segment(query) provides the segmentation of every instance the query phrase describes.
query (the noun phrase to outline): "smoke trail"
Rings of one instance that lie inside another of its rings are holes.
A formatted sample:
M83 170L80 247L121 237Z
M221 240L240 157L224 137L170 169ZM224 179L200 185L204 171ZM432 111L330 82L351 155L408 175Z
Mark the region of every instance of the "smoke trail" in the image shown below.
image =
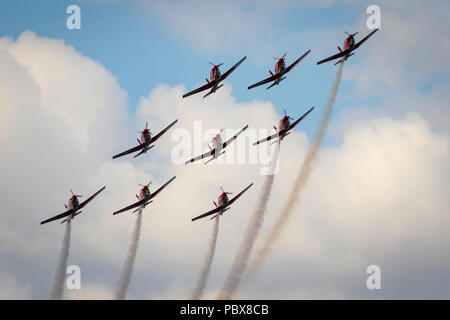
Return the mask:
M266 176L250 221L235 257L234 261L222 288L217 298L220 299L231 299L241 280L241 278L247 266L253 247L255 241L263 224L265 214L269 200L274 180L274 174L270 174ZM273 173L274 169L277 165L279 147L279 143L278 146L274 151L271 164Z
M51 293L51 299L58 300L62 299L64 291L64 287L66 276L67 264L69 253L70 242L71 230L71 223L67 221L66 226L65 233L61 250L60 257L54 279L53 287Z
M135 224L128 250L128 252L124 264L119 282L118 287L116 294L116 299L121 300L125 299L130 281L131 277L138 247L139 240L141 228L142 216L142 211L140 210L137 215Z
M266 258L270 253L275 243L278 239L282 231L300 198L300 196L305 187L313 168L319 150L328 126L328 124L333 108L338 91L344 64L342 61L339 66L335 79L319 124L303 163L287 201L269 234L262 246L262 247L257 253L255 258L252 262L246 276L246 280L255 274Z
M215 252L218 235L219 230L219 226L220 216L215 219L215 223L212 231L206 256L204 265L202 269L198 280L196 286L191 295L191 299L196 300L201 299L209 277L214 256Z

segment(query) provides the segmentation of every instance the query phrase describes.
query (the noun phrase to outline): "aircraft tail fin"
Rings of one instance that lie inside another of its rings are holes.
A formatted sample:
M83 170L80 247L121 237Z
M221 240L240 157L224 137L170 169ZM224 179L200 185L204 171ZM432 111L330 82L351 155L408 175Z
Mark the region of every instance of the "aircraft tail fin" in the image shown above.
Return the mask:
M210 159L208 160L203 164L207 164L212 161L216 159L220 156L224 154L225 152L225 150L224 150L215 157L214 156Z
M146 202L145 204L140 206L131 213L134 213L145 208L145 206L146 206L154 201L151 201L153 200Z
M278 83L275 81L271 84L271 85L266 88L267 91L269 89Z

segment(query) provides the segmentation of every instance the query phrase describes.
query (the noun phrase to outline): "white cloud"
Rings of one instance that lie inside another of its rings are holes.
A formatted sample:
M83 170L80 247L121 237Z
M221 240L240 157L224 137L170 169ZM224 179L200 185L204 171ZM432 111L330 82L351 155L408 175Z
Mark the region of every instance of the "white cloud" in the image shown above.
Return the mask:
M291 291L290 298L331 298L337 297L370 298L377 296L365 288L365 269L372 264L381 265L384 288L378 297L393 298L441 297L448 296L447 270L448 262L445 252L450 242L447 232L450 222L448 215L449 201L447 195L449 177L448 173L449 145L448 136L433 133L424 119L416 114L409 114L401 120L395 120L385 117L355 123L344 132L342 145L323 149L308 187L302 198L297 217L291 220L282 240L259 274L244 292L242 297L251 297L255 292L260 298L283 297L286 288L296 287L302 294ZM421 288L421 283L434 283L426 288ZM436 281L436 277L446 282L440 285Z
M19 299L29 299L31 296L31 288L29 285L25 286L21 286L14 277L6 273L0 272L0 300Z

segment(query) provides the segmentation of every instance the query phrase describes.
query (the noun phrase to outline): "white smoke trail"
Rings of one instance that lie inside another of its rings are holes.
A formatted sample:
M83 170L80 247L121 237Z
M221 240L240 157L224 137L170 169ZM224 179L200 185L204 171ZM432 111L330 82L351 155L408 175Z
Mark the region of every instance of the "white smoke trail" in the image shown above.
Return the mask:
M234 261L222 288L218 295L217 299L231 299L241 280L243 274L247 267L254 243L258 235L263 223L265 214L269 200L274 180L274 174L266 175L266 176L250 221L235 257ZM279 143L273 152L271 165L273 174L274 169L277 165L279 148Z
M142 209L137 214L136 220L133 232L131 238L129 246L128 251L124 264L119 282L118 287L116 294L116 299L121 300L125 299L130 281L137 252L140 234L141 230L142 214Z
M214 226L211 235L205 260L204 265L202 269L198 280L196 286L191 295L191 300L198 300L202 298L205 287L206 289L207 282L209 277L214 256L218 237L220 216L218 216L215 220Z
M311 173L321 145L328 126L329 121L337 95L343 70L344 62L340 63L340 64L324 110L318 127L315 134L297 177L291 190L289 197L268 236L265 240L261 248L257 253L255 258L252 262L246 275L246 282L248 278L254 275L272 250L275 243L279 238L282 231L298 202Z
M53 287L51 293L51 299L56 300L60 300L63 298L65 281L66 277L67 263L69 254L71 231L71 222L66 223L65 233L61 250L60 257L54 279Z

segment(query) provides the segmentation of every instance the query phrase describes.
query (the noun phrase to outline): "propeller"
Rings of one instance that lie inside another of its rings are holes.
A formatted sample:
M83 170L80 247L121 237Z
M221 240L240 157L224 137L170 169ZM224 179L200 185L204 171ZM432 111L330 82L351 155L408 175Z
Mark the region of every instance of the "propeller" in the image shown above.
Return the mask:
M286 111L284 108L284 115L288 117L288 119L293 120L293 118L289 116L287 116Z
M151 185L152 181L151 181L146 185L139 184L139 186L143 187L147 186L148 187Z
M344 31L344 33L350 36L351 35L351 36L355 36L356 35L360 33L358 32L354 33L354 34L350 34L346 31Z
M73 195L76 197L82 197L82 195L78 195L74 194L74 193L70 188L70 191L72 194Z
M220 66L224 64L222 63L221 63L217 65L211 62L208 62L213 66L221 67Z
M233 194L230 192L225 192L223 188L222 187L221 185L220 187L221 191L224 193L229 194Z
M219 131L217 134L212 133L211 132L211 136L217 136L215 135L220 134L222 133L224 129L223 128L220 130Z
M284 60L287 54L288 53L284 53L284 55L280 58L274 57L274 61L275 60L283 59Z
M145 130L148 130L148 121L146 121L146 123ZM144 131L144 130L140 131L137 133L143 133ZM150 130L149 132L151 133Z

